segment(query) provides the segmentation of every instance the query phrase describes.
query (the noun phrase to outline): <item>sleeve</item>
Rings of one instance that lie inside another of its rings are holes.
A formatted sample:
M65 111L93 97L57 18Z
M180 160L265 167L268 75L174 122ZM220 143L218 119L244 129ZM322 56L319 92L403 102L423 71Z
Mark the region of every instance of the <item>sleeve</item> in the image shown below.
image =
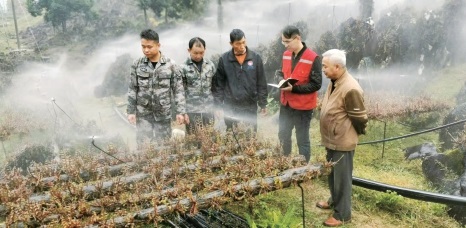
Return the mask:
M185 114L186 112L186 106L185 93L183 83L183 78L182 80L183 75L181 67L175 64L173 64L173 76L171 82L172 93L173 93L175 101L176 107L176 114Z
M292 92L295 93L301 94L312 93L317 91L321 88L322 84L322 61L321 59L318 55L314 60L311 71L309 75L310 81L309 79L309 83L302 85L293 86L292 88Z
M257 54L258 61L257 82L256 87L257 85L258 103L259 107L264 108L267 106L267 102L268 92L267 83L264 70L263 62L260 56L258 55Z
M225 83L226 83L224 68L222 58L220 56L216 72L212 80L212 88L211 88L214 99L214 105L218 108L223 108L224 96Z
M138 88L137 81L137 77L136 70L138 66L138 60L137 60L132 63L130 70L129 83L129 85L127 95L127 114L136 114L137 96Z
M365 131L365 129L368 121L367 112L364 103L363 97L361 93L357 90L354 89L349 91L346 95L344 99L345 105L345 109L352 123L352 124L356 131L358 135L367 133Z

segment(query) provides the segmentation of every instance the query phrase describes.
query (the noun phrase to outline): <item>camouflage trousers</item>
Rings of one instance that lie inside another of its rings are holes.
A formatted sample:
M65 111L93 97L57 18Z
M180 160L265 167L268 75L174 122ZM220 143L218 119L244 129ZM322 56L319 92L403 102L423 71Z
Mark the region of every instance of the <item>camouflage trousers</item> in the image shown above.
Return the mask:
M193 139L193 141L191 142L186 142L185 147L186 145L186 148L194 147L198 149L200 149L202 145L202 141L197 138L200 134L203 134L201 130L207 127L212 126L213 126L214 122L214 117L213 113L209 113L205 112L207 113L187 113L189 117L190 121L190 123L186 125L186 133L192 137L192 136L196 136L197 139Z
M196 134L199 129L214 124L214 118L213 113L187 113L189 117L190 121L190 123L186 125L186 130L187 134Z
M153 115L146 115L148 116L137 117L137 121L136 126L137 126L136 139L139 148L144 143L148 142L153 143L157 143L162 144L164 140L168 140L171 136L171 120L169 119L164 120L160 121L156 121Z

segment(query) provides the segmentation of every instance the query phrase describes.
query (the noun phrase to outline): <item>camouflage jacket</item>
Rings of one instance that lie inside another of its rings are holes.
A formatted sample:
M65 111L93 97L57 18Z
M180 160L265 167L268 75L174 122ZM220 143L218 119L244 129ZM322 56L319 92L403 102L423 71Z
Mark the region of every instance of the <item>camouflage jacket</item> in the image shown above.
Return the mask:
M212 80L216 71L214 63L212 61L205 59L203 61L201 70L199 70L196 64L189 57L182 66L183 76L183 83L185 90L186 104L186 108L187 112L192 113L200 113L211 112L213 108L213 98L211 90Z
M130 80L129 84L127 114L136 114L136 116L144 116L152 114L154 115L156 121L159 121L171 118L171 108L172 98L174 98L177 114L182 114L186 113L186 103L183 89L181 68L174 63L175 62L162 54L159 61L154 68L146 56L134 61L131 67Z

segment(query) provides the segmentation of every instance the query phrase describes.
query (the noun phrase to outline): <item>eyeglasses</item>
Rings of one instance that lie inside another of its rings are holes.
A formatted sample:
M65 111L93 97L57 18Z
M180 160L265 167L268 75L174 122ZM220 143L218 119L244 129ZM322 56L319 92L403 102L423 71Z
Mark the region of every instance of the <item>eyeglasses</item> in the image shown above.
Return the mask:
M286 45L290 45L288 44L290 43L298 37L296 35L293 39L286 41L282 40L281 43L286 46Z

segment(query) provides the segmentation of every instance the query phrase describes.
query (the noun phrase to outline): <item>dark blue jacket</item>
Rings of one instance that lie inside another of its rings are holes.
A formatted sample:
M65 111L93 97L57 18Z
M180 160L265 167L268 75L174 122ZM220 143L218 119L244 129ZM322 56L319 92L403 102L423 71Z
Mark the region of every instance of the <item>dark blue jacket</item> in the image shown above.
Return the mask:
M264 72L263 63L261 57L256 53L247 48L247 55L242 65L239 64L232 50L225 53L220 57L212 89L214 98L214 102L217 107L223 107L224 105L243 106L243 107L257 105L262 108L265 108L267 104L267 84Z

